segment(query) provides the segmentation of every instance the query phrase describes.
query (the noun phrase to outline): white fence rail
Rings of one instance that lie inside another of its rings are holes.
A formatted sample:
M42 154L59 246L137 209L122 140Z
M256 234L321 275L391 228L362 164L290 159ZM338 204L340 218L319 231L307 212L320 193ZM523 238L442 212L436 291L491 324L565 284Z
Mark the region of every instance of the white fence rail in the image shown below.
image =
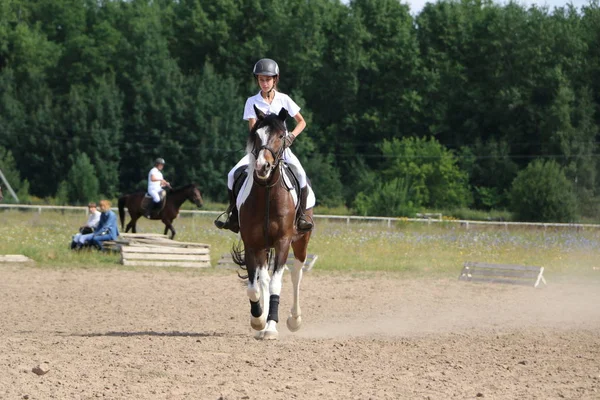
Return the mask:
M378 221L389 227L396 222L418 222L431 224L434 223L456 223L468 230L472 226L495 226L507 228L513 226L517 227L558 228L591 229L600 228L600 224L547 223L510 222L502 221L481 221L459 220L443 220L441 214L419 214L422 218L398 218L392 217L356 216L324 215L314 215L314 219L323 219L344 221L348 224L355 222L361 222ZM58 211L62 210L81 211L87 215L87 207L83 206L63 206L41 205L0 204L0 209L29 209L36 210L40 215L43 210L50 211ZM221 211L180 210L181 214L218 215L222 213ZM119 209L113 207L114 212Z

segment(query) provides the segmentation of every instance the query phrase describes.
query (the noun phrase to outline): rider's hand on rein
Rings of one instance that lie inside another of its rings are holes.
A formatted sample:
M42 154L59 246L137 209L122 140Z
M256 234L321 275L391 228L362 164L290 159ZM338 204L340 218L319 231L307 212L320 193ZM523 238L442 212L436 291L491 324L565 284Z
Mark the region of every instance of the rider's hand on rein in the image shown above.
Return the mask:
M294 141L296 137L291 133L288 132L286 136L283 138L285 147L291 147L291 146Z

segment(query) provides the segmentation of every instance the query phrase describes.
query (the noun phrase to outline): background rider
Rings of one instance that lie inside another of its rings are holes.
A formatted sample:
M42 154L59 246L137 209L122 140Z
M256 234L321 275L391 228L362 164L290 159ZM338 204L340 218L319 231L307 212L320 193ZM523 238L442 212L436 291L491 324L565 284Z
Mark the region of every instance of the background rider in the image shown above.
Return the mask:
M157 158L154 163L154 167L149 171L148 178L148 186L147 193L151 196L153 201L148 207L144 215L146 218L150 218L152 213L154 209L159 209L161 200L160 194L164 187L171 187L168 181L164 180L162 172L165 162L163 158Z

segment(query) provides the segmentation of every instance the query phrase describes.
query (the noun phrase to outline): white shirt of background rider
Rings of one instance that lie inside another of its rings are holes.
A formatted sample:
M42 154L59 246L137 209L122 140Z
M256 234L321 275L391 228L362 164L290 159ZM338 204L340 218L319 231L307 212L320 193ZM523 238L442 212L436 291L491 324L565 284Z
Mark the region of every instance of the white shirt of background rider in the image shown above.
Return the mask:
M154 202L159 202L160 198L159 194L162 189L161 184L163 180L163 176L161 171L157 167L153 167L150 171L148 177L148 194L152 196Z
M290 116L290 117L294 118L296 114L300 111L300 107L287 95L274 90L274 97L270 105L264 98L263 98L260 91L254 96L248 98L245 105L243 118L244 120L257 119L257 117L253 107L254 105L266 114L279 114L281 108L285 108Z

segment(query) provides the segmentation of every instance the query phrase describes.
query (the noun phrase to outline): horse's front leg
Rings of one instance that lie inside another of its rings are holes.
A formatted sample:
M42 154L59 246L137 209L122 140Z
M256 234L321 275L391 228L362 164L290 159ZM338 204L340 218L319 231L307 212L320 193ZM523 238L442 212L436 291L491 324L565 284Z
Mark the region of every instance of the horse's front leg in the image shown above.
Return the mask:
M247 292L251 306L251 326L254 330L261 331L266 327L266 317L268 310L264 310L270 305L263 300L268 294L264 294L265 280L269 280L266 257L257 257L250 251L246 249L245 256L245 262L248 272L248 285ZM257 338L262 338L262 335L257 334ZM268 282L266 286L268 290Z
M171 233L170 239L173 240L176 233L176 232L170 221L163 219L162 221L165 225L164 233L162 234L167 235L170 229Z
M132 233L136 233L136 223L139 216L134 217L133 215L130 215L131 219L129 223L127 224L125 232L127 233L131 228L132 232Z
M277 339L278 337L277 324L279 320L278 313L283 276L289 251L289 242L286 241L279 244L276 249L274 272L269 283L268 292L270 294L269 301L269 307L267 315L267 325L264 332L264 339Z
M261 330L255 334L255 338L260 339L276 339L277 334L276 327L270 329L275 332L268 337L264 335L266 334L272 321L268 321L271 316L272 299L270 295L270 283L272 282L269 273L267 260L264 262L257 271L262 309L262 313L260 318L262 326Z

